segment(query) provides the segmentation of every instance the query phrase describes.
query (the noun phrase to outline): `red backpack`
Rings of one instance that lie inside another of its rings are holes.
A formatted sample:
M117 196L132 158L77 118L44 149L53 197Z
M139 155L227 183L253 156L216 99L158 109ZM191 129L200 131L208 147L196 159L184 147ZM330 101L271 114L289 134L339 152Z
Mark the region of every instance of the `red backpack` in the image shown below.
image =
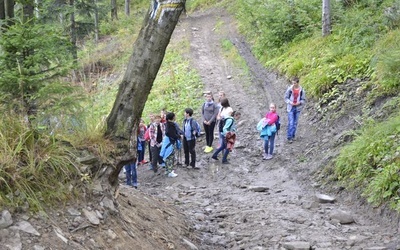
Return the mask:
M144 140L146 141L150 141L150 126L145 132L144 136Z

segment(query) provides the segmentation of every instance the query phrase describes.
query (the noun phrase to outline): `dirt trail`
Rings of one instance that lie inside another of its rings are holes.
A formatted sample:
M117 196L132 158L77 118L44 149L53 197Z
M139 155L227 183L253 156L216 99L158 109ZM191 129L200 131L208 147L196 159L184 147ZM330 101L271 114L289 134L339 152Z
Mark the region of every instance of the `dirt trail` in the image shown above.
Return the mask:
M237 33L234 22L223 10L214 9L207 12L194 14L188 17L182 17L170 43L191 45L185 56L201 76L206 90L226 92L233 109L241 111L242 117L238 124L238 139L229 158L231 165L226 165L210 160L211 154L204 153L205 137L200 137L197 142L198 170L181 166L176 167L178 178L168 178L160 172L156 174L149 170L147 165L138 167L139 189L123 186L124 175L121 171L121 188L110 198L108 186L103 186L96 179L90 193L85 194L83 200L72 201L50 209L46 215L12 212L12 219L5 210L0 217L0 250L45 249L139 249L147 250L164 249L218 250L223 249L376 249L400 249L399 228L399 215L391 214L384 208L373 208L364 204L362 199L347 194L343 188L323 185L324 173L321 169L337 155L340 143L345 140L345 132L355 127L356 120L349 118L360 113L360 108L354 108L360 100L349 99L342 103L352 107L342 107L342 117L326 113L326 117L337 118L321 120L310 101L301 115L297 141L288 145L285 140L285 132L287 121L283 96L288 84L286 80L267 70L255 59L246 43ZM255 127L260 118L264 116L270 102L276 102L281 117L282 128L276 140L275 157L269 161L262 160L262 142ZM222 45L227 40L231 41L247 64L247 70L236 66L224 56ZM315 197L319 192L336 197L335 203L319 203ZM339 86L350 96L356 91L357 84ZM196 110L195 117L199 117L200 110Z
M139 170L142 191L174 203L191 221L198 240L198 249L289 249L366 249L396 249L397 228L391 228L387 225L376 225L369 217L357 212L351 204L339 199L334 203L318 203L315 194L324 191L318 190L318 183L314 183L310 174L329 157L333 155L329 150L329 138L332 134L317 135L317 129L310 127L308 112L312 112L311 105L301 116L297 141L292 144L285 143L286 115L283 97L288 82L263 68L254 57L246 43L237 35L233 20L221 11L213 11L195 14L182 19L175 31L171 42L176 43L187 38L190 42L190 52L187 56L202 77L205 90L212 90L215 94L219 90L225 91L233 109L241 111L242 117L239 123L238 140L234 151L230 155L231 165L225 165L210 160L210 154L203 153L204 139L200 139L197 143L198 164L200 170L178 167L176 171L180 176L173 179L154 174L143 168ZM276 141L276 156L270 161L262 161L262 143L255 128L256 123L266 113L269 102L276 102L284 124ZM221 45L227 38L235 45L249 67L249 73L235 66L224 57ZM348 215L356 222L348 224L338 222ZM253 187L265 188L265 192L256 192Z

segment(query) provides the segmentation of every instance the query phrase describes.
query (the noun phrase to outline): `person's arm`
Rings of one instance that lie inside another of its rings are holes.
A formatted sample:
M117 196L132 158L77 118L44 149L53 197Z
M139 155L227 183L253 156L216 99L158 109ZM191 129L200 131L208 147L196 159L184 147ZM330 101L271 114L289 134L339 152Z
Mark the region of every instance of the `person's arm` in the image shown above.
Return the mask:
M214 121L216 121L218 113L219 112L215 112L218 111L217 107L215 103L213 103L213 108L214 106L213 111L213 115L209 121L210 123Z
M231 131L229 130L233 125L233 118L226 118L225 123L224 125L222 134L225 136L227 132Z
M306 100L305 92L301 87L300 94L300 102L302 105L305 104Z
M273 113L269 115L268 118L269 118L268 121L268 125L272 125L275 124L275 123L278 119L278 115L275 113Z
M290 100L290 96L292 91L291 92L291 88L288 88L285 93L285 103L290 104L292 104Z
M223 107L221 107L219 111L217 116L217 120L221 120L222 116L221 118L221 113L223 109Z

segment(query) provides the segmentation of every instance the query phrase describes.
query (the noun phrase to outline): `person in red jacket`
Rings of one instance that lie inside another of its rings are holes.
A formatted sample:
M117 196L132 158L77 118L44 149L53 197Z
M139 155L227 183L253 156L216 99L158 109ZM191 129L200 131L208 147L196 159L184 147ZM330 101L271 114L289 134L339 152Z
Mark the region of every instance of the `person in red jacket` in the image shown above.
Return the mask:
M274 144L276 129L275 129L273 133L272 132L270 136L265 136L264 139L264 153L263 158L264 160L268 160L273 158ZM269 112L267 112L265 116L267 125L270 126L275 126L275 124L278 120L278 116L276 112L276 105L272 102L269 106Z

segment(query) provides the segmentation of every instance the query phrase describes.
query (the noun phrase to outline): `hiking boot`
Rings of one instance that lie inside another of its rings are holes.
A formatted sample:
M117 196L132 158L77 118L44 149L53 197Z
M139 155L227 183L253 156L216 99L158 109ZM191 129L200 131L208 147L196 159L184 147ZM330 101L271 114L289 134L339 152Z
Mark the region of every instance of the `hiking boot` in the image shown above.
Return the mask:
M228 161L222 161L222 164L230 164L230 162Z
M219 160L216 156L212 156L211 158L218 161Z
M287 140L289 144L290 142L290 145L293 141L293 139L291 138Z
M168 173L168 177L173 178L177 177L179 175L175 173L174 172L173 170L172 172Z

